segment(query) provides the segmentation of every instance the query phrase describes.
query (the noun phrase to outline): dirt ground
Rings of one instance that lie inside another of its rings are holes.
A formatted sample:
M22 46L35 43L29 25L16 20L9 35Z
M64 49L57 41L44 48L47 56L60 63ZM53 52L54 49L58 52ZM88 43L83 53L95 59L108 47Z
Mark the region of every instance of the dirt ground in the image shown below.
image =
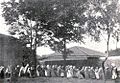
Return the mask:
M83 79L73 78L69 79L65 78L59 78L55 77L49 78L43 77L39 77L37 78L19 78L18 81L12 82L14 81L10 82L6 81L8 80L0 80L0 83L105 83L101 80L94 80L88 79L90 80ZM116 80L107 80L106 83L120 83L120 79L119 82L114 81Z

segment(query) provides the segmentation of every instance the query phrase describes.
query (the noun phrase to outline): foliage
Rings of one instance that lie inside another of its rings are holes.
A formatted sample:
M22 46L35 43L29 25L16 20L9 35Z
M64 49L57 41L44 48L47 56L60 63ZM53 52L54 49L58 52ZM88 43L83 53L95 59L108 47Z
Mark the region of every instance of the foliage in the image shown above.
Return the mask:
M56 12L58 16L55 23L54 24L54 29L53 27L49 29L53 32L53 36L49 42L48 40L48 45L54 50L58 51L64 54L65 51L65 49L67 54L70 51L66 50L66 44L72 42L84 42L84 40L83 40L86 33L84 28L83 26L86 20L86 18L83 14L83 13L85 10L84 4L82 3L86 3L84 1L74 0L67 0L66 2L62 0L56 0L59 2L55 4L54 8L55 10L55 14Z
M33 2L25 0L27 1L25 1L19 0L21 1L17 2L14 0L10 0L12 1L2 3L3 11L3 17L5 18L6 24L10 25L10 27L9 31L12 35L16 35L23 41L25 45L28 45L29 44L32 49L36 49L39 46L43 45L45 41L44 41L47 37L47 35L51 35L49 31L46 29L45 25L49 26L48 24L51 19L52 19L54 15L53 10L49 3L47 3L43 1Z
M86 6L88 9L85 14L88 19L87 23L88 27L87 25L88 28L87 28L90 33L91 36L92 34L95 38L95 40L99 40L101 35L102 34L106 34L113 37L118 37L118 34L120 30L118 26L120 25L120 14L118 0L91 0L90 2L89 0ZM118 41L118 38L117 39Z
M63 58L66 59L68 51L66 48L66 44L72 42L83 42L83 39L86 33L86 32L83 26L85 23L86 19L85 15L83 15L84 10L85 12L85 8L84 6L85 0L62 0L34 0L36 1L30 0L32 1L26 0L19 0L18 2L15 0L10 0L12 1L4 2L2 4L3 10L3 14L2 14L5 19L7 25L10 25L9 32L13 35L17 35L20 40L22 40L25 45L30 47L33 51L36 51L36 48L39 46L46 45L46 44L50 46L53 50L56 50L63 53ZM34 56L34 60L36 64L36 56ZM34 53L31 54L34 55Z
M101 33L103 36L103 34L105 35L106 33L107 37L106 41L107 45L107 55L105 59L102 63L103 72L104 76L105 76L105 65L104 65L109 56L109 48L111 37L114 37L118 42L119 40L119 34L117 33L120 33L120 28L118 27L120 24L120 14L118 0L91 0L90 2L89 0L86 6L88 9L85 14L87 18L88 18L87 23L86 22L88 28L87 28L90 33L88 34L92 35L92 37L96 40L100 40L101 36ZM103 79L104 79L104 83L106 83L105 77Z

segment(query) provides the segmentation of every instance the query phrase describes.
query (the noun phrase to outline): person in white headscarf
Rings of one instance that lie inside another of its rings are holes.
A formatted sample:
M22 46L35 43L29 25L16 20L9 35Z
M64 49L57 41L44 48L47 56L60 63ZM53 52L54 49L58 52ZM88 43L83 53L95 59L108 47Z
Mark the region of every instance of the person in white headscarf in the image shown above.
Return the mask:
M105 78L107 79L111 79L112 75L111 68L109 67L105 67Z
M68 69L67 72L67 78L71 78L72 76L70 69Z
M85 67L84 71L85 75L85 79L89 79L89 68L87 67Z
M112 69L112 79L116 79L117 77L117 69L115 65Z
M4 78L4 66L0 66L0 78Z
M40 66L41 65L37 65L36 69L36 73L39 78L40 75L40 70L39 72Z
M46 77L50 77L51 75L51 66L49 65L47 65L45 69L45 75Z
M67 70L67 78L69 78L73 77L73 71L72 66L69 66Z
M101 79L100 78L99 72L99 68L97 66L95 69L95 75L97 80Z
M93 67L90 67L89 70L89 78L94 79L96 78L95 73L95 71Z
M104 75L103 77L103 70L101 66L98 71L99 75L99 79L103 79Z
M11 65L8 65L8 66L5 71L5 74L6 78L10 78L12 73Z
M62 79L65 75L64 67L62 66L61 65L60 72L60 77L62 77Z
M77 69L77 73L76 74L77 78L82 79L84 78L82 74L81 75L81 70L79 69Z
M23 76L23 78L26 74L29 64L25 65L27 66L23 65L20 69L19 73L19 77Z

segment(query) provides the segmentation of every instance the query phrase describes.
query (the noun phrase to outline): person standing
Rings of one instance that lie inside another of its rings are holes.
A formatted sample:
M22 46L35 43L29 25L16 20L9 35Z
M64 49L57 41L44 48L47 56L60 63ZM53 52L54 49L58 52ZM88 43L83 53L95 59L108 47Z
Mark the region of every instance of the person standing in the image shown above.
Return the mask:
M56 77L57 75L57 71L55 67L55 65L53 65L51 69L51 77Z
M63 78L65 75L64 66L61 66L60 72L60 76Z
M89 75L91 79L95 79L96 77L95 76L95 72L93 68L94 67L90 67L89 71Z
M85 78L85 74L84 70L85 72L85 67L83 66L80 71L80 72L83 77L84 78Z
M103 70L101 66L98 71L99 75L99 78L102 79L103 79Z
M73 70L71 66L69 69L68 67L67 74L67 78L72 78L73 74Z
M85 67L84 74L85 72L85 79L89 79L89 71L88 67Z
M111 79L112 75L112 73L109 67L106 67L105 70L105 78L107 79Z
M5 76L7 80L7 81L11 81L12 73L12 66L10 65L8 65L5 71Z
M84 78L82 74L81 73L80 69L77 69L77 73L76 74L77 78L82 79Z
M115 65L112 69L112 78L114 81L117 77L117 69Z
M95 75L97 80L101 79L100 78L99 72L99 68L97 66L95 69Z
M0 66L0 78L2 78L3 79L5 75L4 74L4 70L5 70L4 66Z
M21 66L19 73L19 77L26 77L26 73L29 65L28 63L25 67L24 63L23 66Z
M57 76L60 77L61 70L61 66L57 66Z
M77 70L76 66L73 66L73 78L77 78L77 74L76 76L78 70Z
M49 65L47 65L45 69L45 76L47 77L51 77L51 66Z

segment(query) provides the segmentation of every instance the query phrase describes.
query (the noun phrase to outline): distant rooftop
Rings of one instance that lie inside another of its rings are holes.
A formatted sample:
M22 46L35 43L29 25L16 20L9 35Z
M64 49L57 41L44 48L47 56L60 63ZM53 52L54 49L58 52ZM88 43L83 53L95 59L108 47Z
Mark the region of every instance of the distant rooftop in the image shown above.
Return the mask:
M70 48L69 49L70 53L67 55L74 56L76 55L81 56L95 56L93 57L98 56L100 56L98 57L103 56L104 56L104 53L97 51L89 49L84 47L75 46ZM59 52L55 52L55 53L48 55L51 56L57 55L61 55L63 54Z
M97 57L95 58L103 56L106 54L93 50L83 47L75 46L76 47L69 48L70 53L68 54L67 59L68 60L84 60L88 58L86 57ZM63 60L62 55L63 54L59 52L55 52L55 53L45 56L44 58L44 56L42 57L47 60L44 61L50 61ZM41 58L41 60L42 60L42 59Z

